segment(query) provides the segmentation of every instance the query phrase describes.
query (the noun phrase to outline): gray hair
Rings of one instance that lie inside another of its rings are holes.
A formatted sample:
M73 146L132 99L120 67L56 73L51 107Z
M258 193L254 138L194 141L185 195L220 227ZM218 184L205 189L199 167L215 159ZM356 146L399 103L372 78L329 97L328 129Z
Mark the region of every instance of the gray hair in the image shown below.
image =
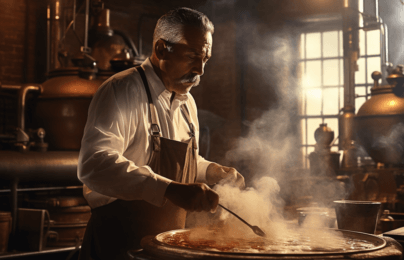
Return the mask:
M214 32L214 28L213 24L206 15L198 11L186 7L182 7L170 11L161 17L158 21L154 31L153 38L153 44L155 44L160 38L165 40L169 43L178 43L183 38L182 31L183 26L193 26L201 29L205 32L210 32L212 35Z

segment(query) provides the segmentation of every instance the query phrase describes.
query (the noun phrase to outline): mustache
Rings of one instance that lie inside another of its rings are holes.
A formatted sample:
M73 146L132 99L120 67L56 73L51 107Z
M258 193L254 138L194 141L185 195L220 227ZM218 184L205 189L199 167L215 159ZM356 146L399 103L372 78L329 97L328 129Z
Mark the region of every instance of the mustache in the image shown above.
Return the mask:
M191 73L186 75L185 74L182 78L181 76L180 82L183 83L192 83L199 82L200 78L199 74Z

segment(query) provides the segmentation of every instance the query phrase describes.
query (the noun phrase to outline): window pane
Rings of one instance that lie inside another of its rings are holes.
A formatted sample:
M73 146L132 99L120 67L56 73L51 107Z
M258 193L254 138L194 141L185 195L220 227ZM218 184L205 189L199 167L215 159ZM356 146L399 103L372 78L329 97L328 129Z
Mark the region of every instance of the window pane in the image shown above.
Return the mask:
M355 99L355 107L356 113L362 105L366 100L366 98L364 97L360 97ZM366 94L366 87L356 87L355 90L355 94L361 96L367 95Z
M366 87L355 87L355 94L358 95L362 96L366 94Z
M300 91L300 98L301 96L300 103L300 113L301 115L305 115L306 113L306 91Z
M306 133L306 119L303 119L299 122L301 122L301 126L302 140L302 144L307 144Z
M375 71L381 71L381 61L380 57L372 57L367 59L368 61L368 83L372 83L374 82L372 78L371 79L371 74Z
M311 58L320 58L321 54L321 34L319 33L309 33L307 34L306 35L306 58L310 59Z
M300 62L299 65L298 70L298 74L300 77L301 82L304 83L301 85L304 85L305 73L305 62Z
M367 32L367 55L376 55L380 54L380 30L373 30Z
M325 86L335 86L339 85L338 78L339 74L338 70L339 66L338 61L337 59L333 60L324 60L323 63L323 70L324 74L323 81Z
M300 58L303 59L305 58L305 34L301 34L300 41Z
M343 56L344 55L343 52L343 32L341 31L339 31L339 56Z
M339 109L342 109L344 106L344 89L342 86L339 90L340 94L339 92L340 97L339 95L340 106Z
M360 30L359 33L359 55L362 56L366 55L366 51L365 47L366 49L365 33L363 30Z
M339 66L340 64L340 79L339 84L342 85L344 84L344 71L343 66L344 68L344 63L343 59L340 59Z
M306 92L307 103L306 104L306 114L309 115L320 115L321 111L322 91L320 88L314 88L312 89L307 89Z
M309 118L308 120L307 118L308 124L308 131L307 129L308 143L309 145L313 145L317 143L316 142L314 136L315 131L319 126L322 122L322 119L318 118Z
M324 95L323 114L326 115L334 115L338 114L339 109L338 106L338 89L337 87L335 88L327 88L323 90Z
M329 32L324 32L323 35L323 56L326 57L337 57L338 55L338 31L333 31Z
M360 58L357 62L359 69L355 74L355 83L358 84L365 84L366 82L366 76L365 78L366 69L365 58Z
M304 86L307 87L317 87L321 85L321 61L308 61L306 64L306 70L304 82Z

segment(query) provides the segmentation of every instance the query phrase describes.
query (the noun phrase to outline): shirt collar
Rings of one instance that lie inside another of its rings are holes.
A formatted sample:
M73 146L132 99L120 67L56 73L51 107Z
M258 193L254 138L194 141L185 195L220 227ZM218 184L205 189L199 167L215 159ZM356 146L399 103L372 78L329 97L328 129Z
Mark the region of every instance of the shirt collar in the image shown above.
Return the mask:
M150 86L151 90L153 90L157 96L161 96L164 98L169 100L171 97L172 93L165 88L164 84L158 76L155 71L153 67L149 58L147 58L141 65L145 71L146 77ZM183 95L177 94L175 95L175 99L177 99L184 102L188 100L190 94L188 93Z

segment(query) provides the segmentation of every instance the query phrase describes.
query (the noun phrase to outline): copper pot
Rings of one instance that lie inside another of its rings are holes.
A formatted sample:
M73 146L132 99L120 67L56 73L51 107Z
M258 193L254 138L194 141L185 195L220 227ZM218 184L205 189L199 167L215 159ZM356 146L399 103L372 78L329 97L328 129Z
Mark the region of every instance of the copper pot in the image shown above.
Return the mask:
M72 207L54 207L48 209L51 221L45 225L49 230L45 236L45 245L51 247L62 246L77 246L82 242L86 228L88 222L91 216L91 208L88 206L76 206Z
M50 230L46 234L44 238L45 240L44 244L48 247L62 247L77 246L82 243L87 224L86 223L76 224L62 224L51 222L50 225Z
M11 213L9 212L0 211L0 254L2 254L6 252L7 250L9 238L9 236L11 232L11 228L12 220Z
M53 71L50 75L50 79L42 84L43 92L39 97L36 103L35 117L36 125L45 129L46 133L45 140L49 145L49 150L79 150L84 129L87 118L88 108L94 94L105 79L104 77L95 78L90 74L83 76L83 71L80 71L79 68L72 67Z
M378 87L374 87L371 91L371 98L362 105L355 118L355 126L357 139L360 145L362 145L375 162L379 162L389 164L404 164L404 133L403 129L404 125L404 98L396 96L393 92L393 87L389 85Z
M56 208L48 209L51 218L55 223L60 224L79 224L84 223L86 224L89 220L91 216L91 208L88 206L74 206L76 207Z

